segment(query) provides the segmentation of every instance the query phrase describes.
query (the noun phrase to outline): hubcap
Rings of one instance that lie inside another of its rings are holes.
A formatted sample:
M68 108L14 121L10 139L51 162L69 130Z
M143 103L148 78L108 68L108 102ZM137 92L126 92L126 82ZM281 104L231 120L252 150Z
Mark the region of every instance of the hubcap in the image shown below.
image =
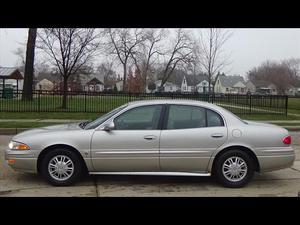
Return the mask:
M247 172L247 165L245 161L242 158L234 156L229 158L223 163L222 170L224 177L228 180L232 182L236 182L240 181L246 176Z
M56 180L61 181L67 180L68 179L73 175L74 169L74 165L72 161L68 156L62 155L57 155L50 160L48 165L48 169L50 176Z

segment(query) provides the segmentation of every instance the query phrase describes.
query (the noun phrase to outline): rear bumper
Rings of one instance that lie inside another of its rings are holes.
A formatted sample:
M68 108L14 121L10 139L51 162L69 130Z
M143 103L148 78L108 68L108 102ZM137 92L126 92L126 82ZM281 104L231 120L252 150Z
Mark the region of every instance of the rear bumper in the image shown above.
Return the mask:
M265 172L270 171L277 170L290 167L292 166L295 160L295 152L292 147L284 147L282 148L272 148L264 149L266 148L260 149L256 149L258 162L260 167L260 172Z
M5 159L8 165L15 170L23 172L33 173L37 173L37 161L36 152L33 150L19 151L21 150L16 151L12 150L6 150L5 153Z

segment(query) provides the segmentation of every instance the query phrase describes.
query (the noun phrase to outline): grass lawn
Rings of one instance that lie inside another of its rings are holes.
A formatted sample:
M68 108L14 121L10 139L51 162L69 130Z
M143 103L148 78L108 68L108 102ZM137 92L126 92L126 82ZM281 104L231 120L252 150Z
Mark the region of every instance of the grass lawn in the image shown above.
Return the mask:
M288 108L292 110L298 110L300 114L300 97L298 98L289 98L288 101Z
M68 110L73 111L74 112L67 112L60 108L61 104L61 96L49 95L51 96L40 96L38 101L38 96L35 96L35 100L31 102L21 101L17 99L0 99L0 119L56 119L93 120L100 116L104 113L131 100L141 100L141 98L122 96L86 96L68 96ZM282 120L286 121L291 120L300 120L300 104L300 98L289 98L288 103L288 113L297 114L299 115L292 115L284 116L286 115L258 114L241 114L248 111L247 98L234 101L234 98L227 102L227 99L222 99L222 101L216 101L243 119L260 121L265 120ZM0 128L12 127L13 128L17 127L19 128L47 126L54 123L34 122L0 122ZM256 111L268 109L268 104L275 104L275 102L266 102L267 106L259 105L259 99L254 99L252 103L254 102ZM17 111L38 111L39 109L53 111L58 111L56 112L3 112L11 109ZM75 112L85 110L93 112L91 113ZM153 97L154 100L160 97Z

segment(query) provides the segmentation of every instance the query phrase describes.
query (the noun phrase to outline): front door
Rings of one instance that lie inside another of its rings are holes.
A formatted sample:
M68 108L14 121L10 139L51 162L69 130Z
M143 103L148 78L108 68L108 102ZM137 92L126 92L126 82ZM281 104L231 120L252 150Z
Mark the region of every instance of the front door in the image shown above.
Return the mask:
M206 172L210 158L214 150L224 144L227 138L227 130L224 124L222 117L214 111L200 107L185 105L170 105L168 111L165 128L162 131L160 141L160 165L162 171L171 172Z
M99 130L95 131L92 140L91 147L92 161L95 171L100 172L134 172L159 171L159 140L161 131L159 125L163 105L148 105L146 106L140 106L126 111L114 119L115 129L108 131Z

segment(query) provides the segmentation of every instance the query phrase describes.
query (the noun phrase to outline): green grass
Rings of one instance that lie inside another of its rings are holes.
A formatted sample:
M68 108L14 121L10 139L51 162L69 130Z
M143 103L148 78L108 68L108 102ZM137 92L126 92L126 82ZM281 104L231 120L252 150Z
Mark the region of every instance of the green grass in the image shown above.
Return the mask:
M295 110L299 111L300 114L300 97L298 98L289 98L288 101L288 109Z

